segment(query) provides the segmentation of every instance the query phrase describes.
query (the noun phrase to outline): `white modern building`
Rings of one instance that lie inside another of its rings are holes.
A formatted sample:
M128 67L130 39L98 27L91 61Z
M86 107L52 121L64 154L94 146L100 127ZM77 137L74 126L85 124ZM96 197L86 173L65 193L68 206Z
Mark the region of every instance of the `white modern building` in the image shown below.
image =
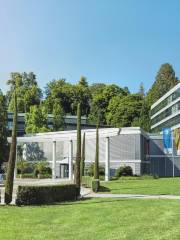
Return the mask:
M169 91L151 106L151 131L154 132L161 132L162 130L162 128L169 128L169 127L173 129L180 127L180 83L179 83Z
M127 165L132 167L134 174L139 175L146 173L147 168L149 168L149 163L146 158L147 150L147 141L148 135L144 131L137 127L133 128L99 128L99 162L101 166L105 167L105 180L109 180L110 176L114 175L116 169L121 166ZM73 179L73 163L75 163L76 151L76 146L77 130L67 131L43 133L36 134L32 136L17 137L17 144L23 146L23 155L26 161L39 161L43 160L48 161L50 166L52 169L52 178L66 178ZM82 137L84 132L86 136L85 147L85 166L93 163L95 159L96 133L96 129L86 129L82 130Z

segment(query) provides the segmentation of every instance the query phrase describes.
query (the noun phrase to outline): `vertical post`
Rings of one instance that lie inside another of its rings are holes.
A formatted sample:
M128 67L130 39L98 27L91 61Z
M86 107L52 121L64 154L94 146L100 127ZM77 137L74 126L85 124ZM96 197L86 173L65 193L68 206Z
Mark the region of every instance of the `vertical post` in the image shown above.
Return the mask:
M73 142L74 141L70 140L69 145L69 180L73 180Z
M18 161L17 152L17 142L16 145L16 156L15 161L14 174L14 180L16 180L17 168L17 159Z
M173 130L172 133L172 156L173 168L173 179L175 174L174 173L175 173L174 164L174 141Z
M109 181L110 175L110 161L109 157L110 159L109 154L109 137L106 137L106 149L105 164L105 181Z
M52 158L52 179L56 179L56 141L53 141L53 151L52 155L53 153Z

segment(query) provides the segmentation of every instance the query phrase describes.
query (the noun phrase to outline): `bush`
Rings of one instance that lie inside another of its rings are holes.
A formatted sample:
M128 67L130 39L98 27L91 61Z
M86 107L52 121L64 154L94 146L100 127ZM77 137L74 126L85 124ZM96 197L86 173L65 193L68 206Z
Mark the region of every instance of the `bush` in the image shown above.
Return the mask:
M100 186L100 182L99 179L96 179L92 180L92 188L93 192L98 192Z
M116 171L115 175L116 177L127 176L133 176L133 172L131 167L129 166L123 166L119 167Z
M89 188L93 187L92 186L92 182L93 178L89 176L82 176L81 182L82 186Z
M85 173L89 176L94 176L94 165L96 164L92 163L87 167L85 167ZM105 174L105 168L104 167L100 165L99 168L99 174L100 176L104 176Z
M67 185L56 185L50 186L52 185L46 186L18 186L17 196L16 203L18 205L29 205L48 204L57 202L77 200L76 188L76 184L69 184Z

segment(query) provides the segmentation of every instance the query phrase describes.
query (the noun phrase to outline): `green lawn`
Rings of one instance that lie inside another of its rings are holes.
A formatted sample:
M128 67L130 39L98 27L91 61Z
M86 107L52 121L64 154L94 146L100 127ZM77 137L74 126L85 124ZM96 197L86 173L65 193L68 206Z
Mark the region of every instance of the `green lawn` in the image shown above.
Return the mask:
M19 207L0 207L0 214L1 218L0 227L0 239L7 240L58 240L56 239L65 240L121 240L125 239L134 240L159 240L163 239L180 240L180 202L176 200L131 200L109 199L94 199L92 200L88 200L51 206Z
M165 194L176 195L180 195L180 178L168 178L150 179L126 178L118 179L120 180L115 180L101 183L102 187L100 191L105 191L112 193L120 193L139 194Z

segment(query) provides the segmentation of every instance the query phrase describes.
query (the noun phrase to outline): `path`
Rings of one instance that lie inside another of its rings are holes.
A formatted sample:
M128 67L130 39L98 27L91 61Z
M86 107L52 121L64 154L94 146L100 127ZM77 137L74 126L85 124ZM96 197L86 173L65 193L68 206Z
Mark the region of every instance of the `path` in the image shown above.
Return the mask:
M83 198L111 198L128 199L169 199L180 200L180 196L174 195L152 195L134 194L114 194L106 193L108 194L102 193L95 193L91 191L88 189L83 188L81 191L81 194Z

